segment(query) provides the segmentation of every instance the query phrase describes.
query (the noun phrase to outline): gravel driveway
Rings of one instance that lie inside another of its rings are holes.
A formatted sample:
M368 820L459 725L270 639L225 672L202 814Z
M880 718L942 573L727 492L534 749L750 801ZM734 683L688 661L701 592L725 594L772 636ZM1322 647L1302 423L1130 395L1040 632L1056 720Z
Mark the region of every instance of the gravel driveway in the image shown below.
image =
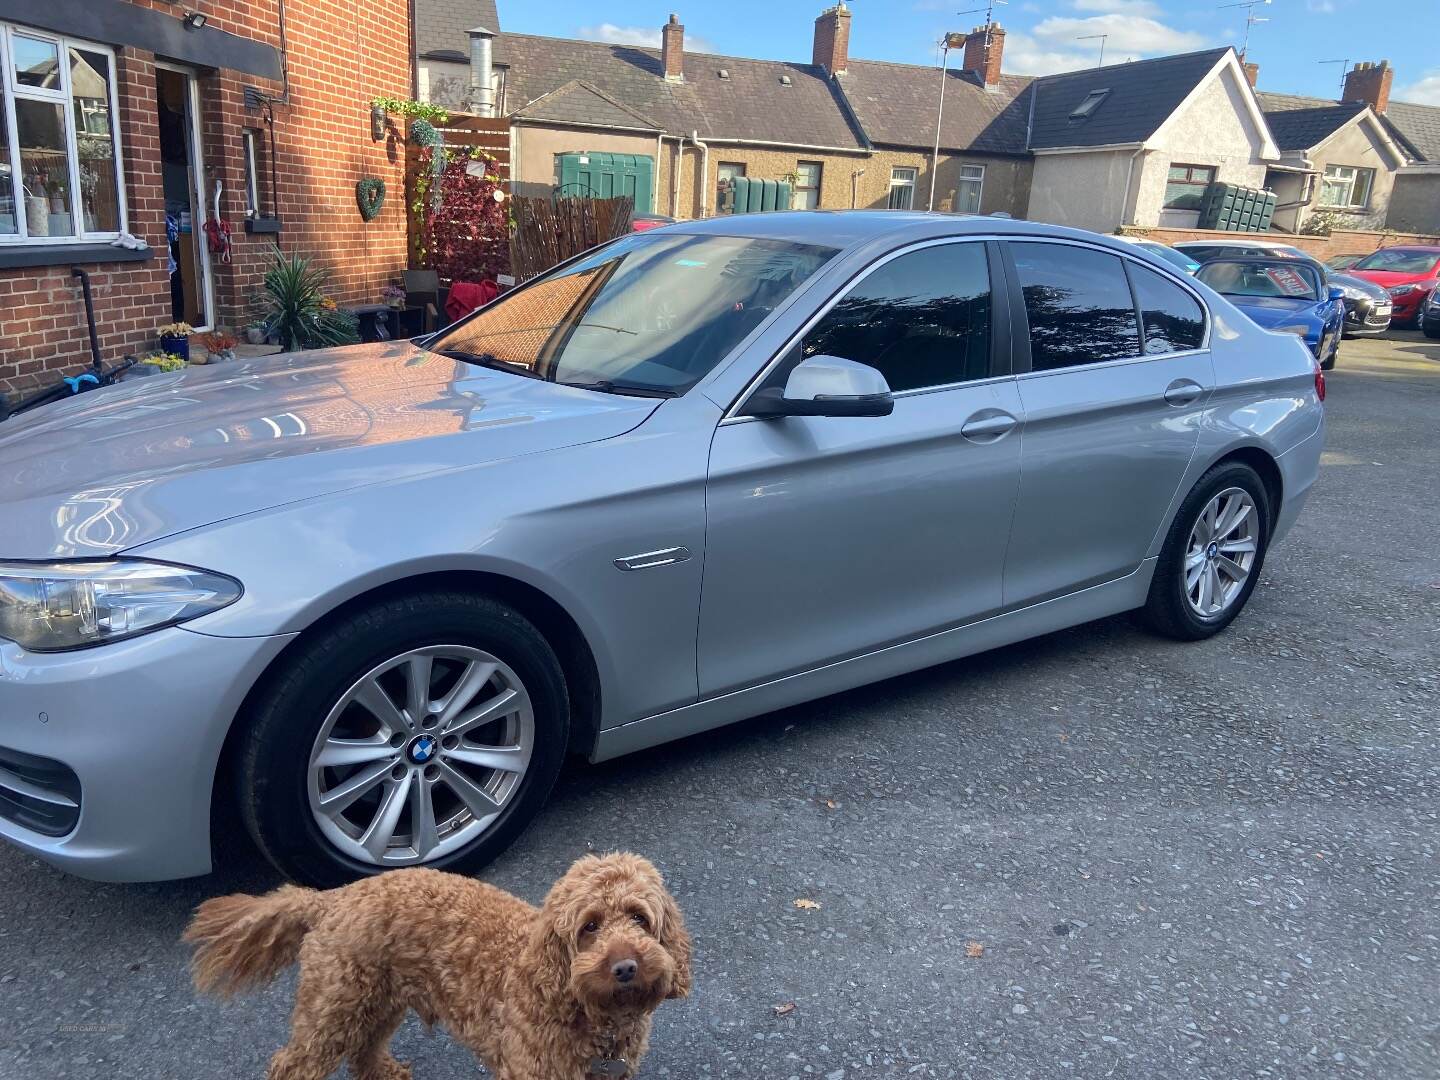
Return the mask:
M779 713L604 766L569 769L547 813L489 877L533 900L584 849L635 848L662 865L686 911L698 945L695 997L662 1007L645 1076L811 1077L1435 1077L1440 1074L1440 395L1440 345L1399 331L1386 341L1347 341L1332 381L1323 479L1290 539L1274 553L1248 612L1220 639L1188 646L1150 638L1121 617ZM7 847L0 851L0 1076L6 1080L258 1078L285 1034L291 981L228 1005L193 998L177 938L194 903L219 892L270 888L274 876L241 853L207 879L145 886L99 885L64 876ZM476 1076L472 1059L411 1021L395 1046L421 1080Z

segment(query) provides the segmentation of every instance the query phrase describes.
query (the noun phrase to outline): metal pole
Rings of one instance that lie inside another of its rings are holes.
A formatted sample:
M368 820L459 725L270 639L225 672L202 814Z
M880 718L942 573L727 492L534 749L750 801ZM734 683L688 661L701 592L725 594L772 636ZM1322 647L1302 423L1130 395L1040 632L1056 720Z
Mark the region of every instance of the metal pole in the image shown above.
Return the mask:
M944 52L942 58L940 91L937 115L936 134L934 148L932 153L930 187L928 205L927 209L933 212L938 168L938 151L940 146L944 99L948 72L948 61L949 39L947 34Z

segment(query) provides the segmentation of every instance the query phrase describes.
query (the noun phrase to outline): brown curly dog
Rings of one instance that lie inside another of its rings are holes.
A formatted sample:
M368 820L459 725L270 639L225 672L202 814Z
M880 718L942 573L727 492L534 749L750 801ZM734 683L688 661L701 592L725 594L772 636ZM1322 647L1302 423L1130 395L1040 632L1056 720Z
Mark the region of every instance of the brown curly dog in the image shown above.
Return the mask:
M230 895L202 903L183 937L196 946L192 972L198 990L226 995L261 985L298 960L300 977L289 1043L271 1059L268 1080L323 1080L347 1060L355 1080L407 1080L412 1073L389 1054L388 1043L411 1008L429 1026L440 1024L475 1053L497 1080L581 1080L588 1077L632 1077L647 1049L652 1013L662 1000L689 995L691 943L678 908L655 868L639 855L620 853L582 858L555 884L540 910L496 888L461 876L421 868L394 871L326 892L286 886L264 896Z

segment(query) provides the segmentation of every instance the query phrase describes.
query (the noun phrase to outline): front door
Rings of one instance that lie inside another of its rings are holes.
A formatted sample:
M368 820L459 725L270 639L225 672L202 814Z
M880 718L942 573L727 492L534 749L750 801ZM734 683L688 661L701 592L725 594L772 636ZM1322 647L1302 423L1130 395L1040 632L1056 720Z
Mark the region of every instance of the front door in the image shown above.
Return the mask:
M707 494L707 534L699 645L699 688L703 699L972 620L1000 607L1004 556L1019 479L1022 410L1009 366L1008 321L997 316L991 266L998 266L998 249L981 241L948 241L911 248L874 267L803 333L762 385L781 385L801 356L829 354L873 365L885 375L897 398L891 416L871 418L788 417L762 420L737 417L722 422L713 440Z
M156 65L156 103L169 256L172 318L177 322L185 322L198 329L212 325L213 291L210 278L210 262L204 229L207 218L206 187L200 128L198 88L194 73L180 67Z
M1165 519L1197 446L1204 409L1214 385L1213 363L1204 345L1205 318L1201 304L1188 289L1136 261L1081 244L1016 240L1007 243L1022 301L1017 336L1028 340L1031 370L1017 380L1026 419L1021 485L1005 575L1005 605L1021 606L1125 575L1139 567Z

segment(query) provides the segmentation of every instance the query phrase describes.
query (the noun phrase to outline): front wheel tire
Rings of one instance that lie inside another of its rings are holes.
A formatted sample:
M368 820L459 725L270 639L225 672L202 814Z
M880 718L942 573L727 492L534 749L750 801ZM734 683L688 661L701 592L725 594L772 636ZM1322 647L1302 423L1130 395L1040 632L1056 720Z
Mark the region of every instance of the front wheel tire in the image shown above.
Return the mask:
M1239 461L1216 465L1200 479L1183 502L1166 537L1141 617L1152 630L1175 639L1194 641L1213 636L1229 625L1245 606L1260 576L1272 526L1272 510L1265 486L1253 468Z
M302 638L251 708L237 776L240 807L249 830L268 859L287 877L311 886L330 887L395 868L418 865L474 874L507 848L543 806L565 757L570 713L561 666L543 635L516 611L483 596L436 591L389 599L346 616Z

